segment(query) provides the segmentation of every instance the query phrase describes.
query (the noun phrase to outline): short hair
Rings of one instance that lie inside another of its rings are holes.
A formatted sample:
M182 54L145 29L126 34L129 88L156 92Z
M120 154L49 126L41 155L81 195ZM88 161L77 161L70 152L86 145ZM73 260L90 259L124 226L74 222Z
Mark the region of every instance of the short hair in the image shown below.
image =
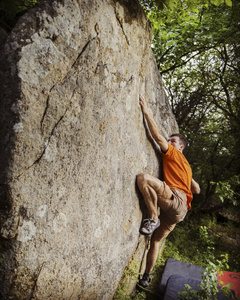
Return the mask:
M169 137L174 137L175 136L179 137L180 141L180 145L181 143L184 147L184 149L187 145L187 139L182 134L178 133L175 133L173 134Z

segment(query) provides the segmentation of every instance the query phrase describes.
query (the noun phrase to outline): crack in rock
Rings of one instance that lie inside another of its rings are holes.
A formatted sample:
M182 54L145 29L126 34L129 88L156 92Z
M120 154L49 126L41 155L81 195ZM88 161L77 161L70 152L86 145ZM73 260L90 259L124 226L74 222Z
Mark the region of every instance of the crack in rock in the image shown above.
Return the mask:
M87 47L93 39L96 39L94 38L90 40L84 45L85 46L81 49L83 50L81 51L72 65L71 68L75 68L74 67L82 55L85 51Z
M119 25L121 28L124 36L128 45L130 45L130 43L126 34L124 30L122 22L118 13L117 12L115 7L115 15Z
M111 64L105 63L99 62L101 63L98 63L95 69L94 73L97 74L99 70L106 69L109 73L117 78L121 79L122 82L126 82L127 84L131 84L132 80L134 79L134 75L131 75L130 78L124 78L124 76L119 72L114 70L113 72L111 69L111 67L115 67Z
M87 42L83 47L81 51L72 65L71 68L75 68L74 67L78 61L85 51L88 46L92 41L96 39L99 33L99 27L97 23L96 22L94 29L97 35L91 39L87 41Z
M44 155L48 146L49 146L51 138L53 137L54 133L55 130L66 114L71 104L70 102L70 104L66 109L64 113L59 119L53 127L52 131L47 140L47 142L45 142L45 146L44 149L40 155L34 162L15 178L12 179L12 181L14 180L18 180L22 175L35 165L40 162L40 161Z
M30 300L33 299L34 294L37 286L37 284L40 274L41 273L43 268L45 264L45 262L43 262L38 271L36 275L36 278L32 281L34 281L33 283L32 292L31 290Z
M43 129L43 125L44 119L46 115L47 111L49 107L49 101L50 95L49 95L56 85L53 85L49 91L48 97L47 97L45 109L40 123L41 125L41 130Z
M94 37L86 43L79 54L70 68L70 70L73 69L82 55L83 54L90 43L91 42L97 38L95 37ZM46 106L40 123L41 123L41 129L43 129L43 123L49 107L49 100L50 96L48 95L46 102ZM72 71L68 72L67 73L64 77L59 84L62 84L65 80L69 78L69 75L72 75ZM55 88L57 84L54 84L50 90L49 91L49 95L54 88ZM96 28L98 24L96 24L95 27ZM96 32L98 31L95 28Z

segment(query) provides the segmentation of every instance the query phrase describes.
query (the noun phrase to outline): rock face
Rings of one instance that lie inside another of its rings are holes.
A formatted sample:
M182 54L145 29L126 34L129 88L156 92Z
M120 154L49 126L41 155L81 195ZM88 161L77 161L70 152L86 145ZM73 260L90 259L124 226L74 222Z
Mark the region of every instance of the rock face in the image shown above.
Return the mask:
M178 130L167 100L151 49L151 32L146 16L137 1L89 0L75 0L55 1L49 0L43 2L26 13L19 21L1 48L0 58L1 98L0 116L1 122L1 207L1 244L2 298L9 299L111 299L121 278L122 273L138 244L139 236L138 232L142 217L141 202L135 184L136 175L140 171L158 175L158 158L147 137L139 104L139 92L151 100L149 105L164 134Z

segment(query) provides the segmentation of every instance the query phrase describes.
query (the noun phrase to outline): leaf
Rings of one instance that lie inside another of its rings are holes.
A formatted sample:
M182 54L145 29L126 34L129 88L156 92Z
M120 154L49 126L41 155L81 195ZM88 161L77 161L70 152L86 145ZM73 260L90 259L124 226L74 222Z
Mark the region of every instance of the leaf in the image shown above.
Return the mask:
M232 1L230 0L225 0L226 5L230 6L231 8L232 4Z
M224 0L210 0L212 4L216 5L217 6L218 6L223 3L224 3Z

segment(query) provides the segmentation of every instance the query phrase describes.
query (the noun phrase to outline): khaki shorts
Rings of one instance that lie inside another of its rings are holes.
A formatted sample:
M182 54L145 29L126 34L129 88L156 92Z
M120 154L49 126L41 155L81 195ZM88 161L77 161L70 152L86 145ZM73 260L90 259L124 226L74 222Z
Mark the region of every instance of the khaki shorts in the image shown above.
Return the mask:
M171 205L169 205L167 209L164 209L164 211L160 209L160 227L157 228L154 232L152 238L155 240L159 240L163 238L163 237L167 237L169 233L173 230L176 224L184 220L188 210L187 205L187 197L185 193L181 191L176 189L170 188L173 194L172 199ZM163 183L164 185L168 187L164 181ZM163 194L164 196L164 191Z

